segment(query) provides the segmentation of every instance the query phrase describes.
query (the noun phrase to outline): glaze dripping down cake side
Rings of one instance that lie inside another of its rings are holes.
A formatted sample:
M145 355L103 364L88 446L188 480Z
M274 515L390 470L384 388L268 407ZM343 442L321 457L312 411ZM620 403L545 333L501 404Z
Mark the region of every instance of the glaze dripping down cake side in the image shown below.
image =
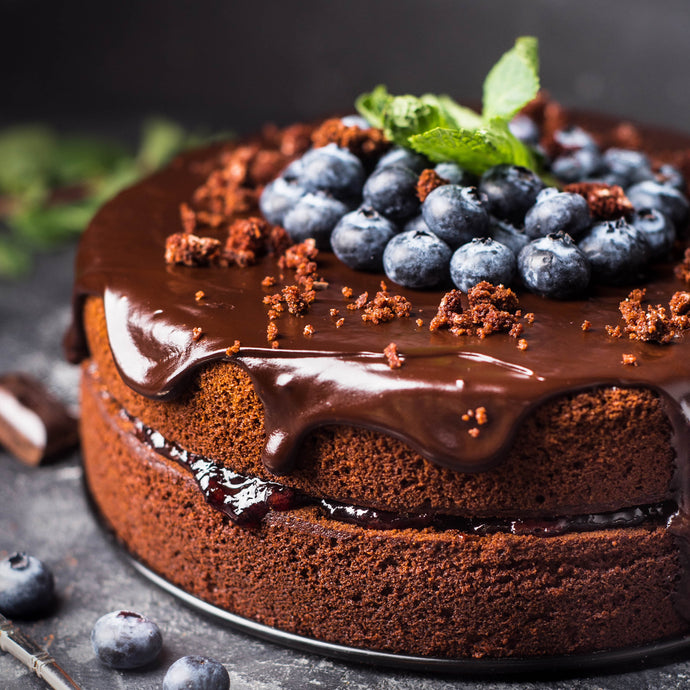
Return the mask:
M259 194L272 181L299 174L300 155L337 142L357 153L369 177L387 146L379 132L331 122L326 126L268 130L259 138L184 155L165 170L119 195L99 212L82 240L77 266L73 359L82 356L82 439L88 488L103 517L129 551L165 579L213 605L281 630L359 648L444 658L533 657L617 649L680 636L690 628L687 589L688 424L683 412L690 392L686 283L681 267L684 237L623 286L592 282L584 293L568 300L544 298L515 281L512 290L489 284L455 292L449 282L425 290L395 285L380 271L357 271L314 242L290 239L278 224L258 213ZM656 167L683 161L690 137L628 126L603 118L574 118L609 147L634 134ZM609 182L584 189L589 208L623 217L631 212ZM423 198L449 182L440 173L422 175Z

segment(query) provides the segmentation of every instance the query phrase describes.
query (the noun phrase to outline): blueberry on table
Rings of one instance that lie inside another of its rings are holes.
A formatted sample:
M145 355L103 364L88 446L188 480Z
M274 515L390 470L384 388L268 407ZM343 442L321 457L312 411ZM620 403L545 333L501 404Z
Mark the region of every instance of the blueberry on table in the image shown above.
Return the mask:
M626 188L633 184L646 180L654 179L654 173L652 172L650 160L644 153L635 150L616 148L610 148L604 152L602 161L603 169L606 173L614 175L621 187Z
M402 165L409 168L418 174L427 168L432 167L429 161L424 155L403 147L394 147L381 157L376 166L377 169L393 165Z
M383 264L386 275L394 282L405 287L418 289L434 287L444 281L448 274L448 266L452 253L450 247L433 233L423 230L410 230L394 236L388 243L383 254Z
M535 203L538 193L544 188L544 184L537 174L530 170L521 166L503 164L492 167L482 175L479 184L479 191L487 197L488 208L491 214L501 219L506 220L516 225L521 225L528 209Z
M346 199L358 196L361 192L365 177L364 169L360 160L348 150L340 148L335 144L329 144L324 147L311 149L303 155L297 181L309 191L324 191L340 199Z
M454 249L476 237L488 235L489 215L475 187L462 187L458 185L444 185L433 190L426 198L422 206L422 215L430 230L447 244Z
M650 258L655 259L663 258L672 249L676 236L675 227L668 217L656 209L642 209L634 213L631 223L645 238L649 246L650 254Z
M662 164L657 171L655 177L657 182L674 188L684 194L686 192L687 186L685 178L679 170L670 164Z
M465 292L481 281L487 281L496 285L500 284L509 285L513 280L516 270L516 257L512 250L491 238L477 238L457 249L451 258L450 267L451 279L457 288Z
M141 667L155 660L158 656L162 648L162 638L159 628L154 622L138 613L122 610L117 610L100 617L92 629L91 640L94 651L102 663L109 667L119 669L129 669Z
M366 181L363 188L363 204L370 206L386 217L394 221L403 221L419 211L419 200L416 194L418 175L409 168L403 165L390 165L375 170Z
M463 186L476 186L477 181L476 177L453 162L443 162L437 164L433 169L438 175L452 184Z
M490 215L488 235L496 241L506 246L517 256L524 246L528 244L530 240L525 233L523 228L518 228L507 222L494 217Z
M329 249L331 232L340 219L348 212L349 208L341 201L322 192L305 194L284 216L283 226L294 243L302 242L308 238L313 238L316 242L316 246L320 249Z
M590 227L592 220L587 201L581 195L565 192L544 194L541 192L535 205L530 208L525 217L525 233L531 240L560 231L566 232L574 239L578 239Z
M282 225L286 214L306 193L306 190L298 184L294 178L291 181L282 176L269 183L264 189L259 199L259 206L262 213L268 222L277 225Z
M197 655L189 655L179 659L170 666L163 680L163 690L228 690L230 686L230 679L227 671L221 663L213 659Z
M677 230L682 229L687 222L690 207L687 198L675 188L655 181L647 180L634 185L627 190L626 195L636 210L647 209L657 209L669 218L674 224Z
M584 292L590 281L591 269L588 260L569 235L559 232L532 241L521 250L517 261L519 274L524 284L530 291L542 296L559 299L566 299L579 296Z
M0 560L0 613L10 618L28 618L37 616L46 611L54 601L54 578L52 573L46 565L38 559L25 553L14 553Z
M593 276L600 282L610 284L623 284L637 277L640 270L648 260L650 256L650 249L647 241L642 233L622 219L596 223L578 244L590 263Z
M390 221L371 208L367 207L362 207L343 216L334 229L331 236L331 245L336 257L351 268L364 271L376 271L381 269L384 250L389 241L398 231L396 226Z

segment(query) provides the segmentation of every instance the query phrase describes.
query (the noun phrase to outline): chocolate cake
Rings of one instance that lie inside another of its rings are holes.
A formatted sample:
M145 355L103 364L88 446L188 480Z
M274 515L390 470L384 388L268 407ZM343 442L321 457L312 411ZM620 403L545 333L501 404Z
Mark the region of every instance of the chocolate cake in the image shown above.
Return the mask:
M307 637L359 648L440 658L525 657L582 653L641 645L685 635L690 627L688 501L690 344L684 334L682 241L633 285L593 285L578 299L558 300L484 283L462 295L445 286L424 290L398 287L381 273L356 271L309 241L295 244L256 210L260 190L310 145L314 127L299 125L280 130L267 128L260 137L185 154L164 170L120 194L98 213L82 240L77 263L75 322L67 345L72 360L83 360L81 431L87 486L102 516L129 551L162 577L205 601L252 620ZM678 162L690 147L690 137L593 117L569 117L607 143L632 136L657 162ZM356 135L351 126L346 145L371 167L386 145L381 134ZM344 131L332 123L318 128L313 141L326 146Z

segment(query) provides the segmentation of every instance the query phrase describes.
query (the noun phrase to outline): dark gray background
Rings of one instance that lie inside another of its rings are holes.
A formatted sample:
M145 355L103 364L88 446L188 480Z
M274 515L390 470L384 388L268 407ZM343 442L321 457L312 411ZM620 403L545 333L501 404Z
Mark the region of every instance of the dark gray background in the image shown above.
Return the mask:
M447 92L460 99L479 100L484 74L517 35L529 33L540 37L543 85L564 103L686 128L690 109L690 47L690 8L685 0L495 0L470 2L459 0L369 0L284 2L273 0L237 2L213 0L142 0L138 2L73 2L37 0L0 0L0 118L6 122L49 118L67 126L82 124L96 126L152 113L168 114L190 124L248 131L267 119L282 122L351 109L355 95L383 81L395 92Z

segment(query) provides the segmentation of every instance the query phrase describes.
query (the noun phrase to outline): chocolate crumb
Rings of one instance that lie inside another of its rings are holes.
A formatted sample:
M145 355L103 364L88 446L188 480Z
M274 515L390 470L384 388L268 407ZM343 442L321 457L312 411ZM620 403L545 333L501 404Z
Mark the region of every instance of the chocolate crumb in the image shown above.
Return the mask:
M392 369L400 368L402 365L402 361L399 356L397 346L394 342L391 342L384 350L383 352L388 361L388 366Z
M477 424L482 425L486 424L488 421L488 415L485 407L481 406L476 408L474 412L475 413L475 417Z
M196 215L193 209L186 203L182 203L179 208L180 212L180 218L184 233L191 234L194 232L197 223L196 219Z
M473 427L468 430L468 433L471 437L476 439L481 434L480 429L476 427Z
M687 325L687 316L673 313L673 306L668 310L661 305L649 305L645 307L642 303L645 295L645 289L635 289L618 305L624 323L621 331L620 327L606 326L607 334L618 337L618 333L627 335L632 340L636 340L666 344L675 339ZM679 296L674 304L679 308L683 298Z
M192 334L192 339L195 341L199 341L203 336L203 330L199 327L194 327L192 331L193 335Z
M345 125L339 118L325 120L312 134L312 142L315 147L322 147L332 143L346 149L364 161L372 160L378 157L392 145L386 139L382 130L375 128L362 129L356 125L350 126Z
M271 347L274 349L278 349L279 347L279 342L276 340L274 340L273 342L272 340Z
M409 316L411 309L411 304L405 297L395 294L391 294L387 291L385 283L381 282L381 289L371 301L367 301L368 293L364 293L358 298L354 304L348 305L348 308L353 307L364 310L361 317L363 321L377 324L387 322L399 318L405 318Z
M341 318L337 320L335 324L336 328L341 328L345 321L345 319L341 317Z
M199 302L203 300L206 296L205 292L202 290L197 290L195 294L195 301Z
M338 309L336 308L331 308L329 311L329 315L332 317L337 317L339 314L340 313Z
M416 194L422 204L429 194L435 189L450 183L448 180L442 177L433 169L424 169L420 175L416 187Z
M228 347L225 352L228 357L238 353L239 352L241 345L239 340L235 340L233 344L233 345Z
M422 319L421 318L417 318L415 322L417 327L419 328L423 327L424 323Z
M637 359L635 355L633 354L623 354L622 357L622 362L624 365L633 366L637 366Z
M261 282L262 287L267 288L269 288L275 286L276 282L276 278L273 276L267 276L269 275L265 276Z
M581 325L581 327L582 331L587 332L587 331L591 330L592 325L590 321L588 320L584 320Z
M525 338L518 340L517 347L519 350L524 351L529 348L528 347L528 342Z
M278 333L278 328L275 321L270 321L267 327L267 341L272 342L276 340Z
M166 238L165 251L165 262L169 264L196 267L207 266L217 262L220 258L220 240L208 237L200 237L196 235L187 233L174 233Z
M306 336L311 336L313 335L315 331L314 327L310 324L306 324L303 330L303 335Z
M350 299L353 295L353 289L350 287L344 286L341 290L342 295L347 299Z
M680 264L677 265L674 270L676 277L682 281L690 285L690 248L686 248L684 252L684 257Z
M610 185L598 182L570 183L563 188L565 192L575 193L584 197L588 204L591 213L595 218L603 220L614 220L622 217L630 219L634 210L623 189L617 185Z

